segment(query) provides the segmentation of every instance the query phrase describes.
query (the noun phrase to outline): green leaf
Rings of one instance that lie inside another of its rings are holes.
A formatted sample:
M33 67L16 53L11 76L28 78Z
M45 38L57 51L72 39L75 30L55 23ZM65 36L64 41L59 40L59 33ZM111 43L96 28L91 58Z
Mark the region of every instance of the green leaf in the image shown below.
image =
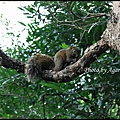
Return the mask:
M65 91L58 86L52 83L40 82L39 84L52 88L59 91L59 92L63 92Z
M19 22L19 21L17 22L24 26L26 26L23 22Z
M59 46L62 48L68 48L70 46L66 45L68 44L62 43L63 44Z
M25 11L24 8L19 7L17 8L23 11Z

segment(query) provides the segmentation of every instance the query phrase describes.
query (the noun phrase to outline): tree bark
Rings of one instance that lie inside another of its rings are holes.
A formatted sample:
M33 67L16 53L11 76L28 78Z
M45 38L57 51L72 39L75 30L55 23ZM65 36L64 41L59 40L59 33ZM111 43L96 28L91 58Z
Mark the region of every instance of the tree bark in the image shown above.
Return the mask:
M104 40L110 42L108 43L109 47L110 47L115 50L117 50L120 54L120 1L112 1L113 5L113 10L111 14L111 18L108 23L107 26L107 27L102 36L102 37Z
M14 59L8 56L1 50L0 51L0 59L1 57L0 62L1 64L0 65L6 68L10 68L14 69L18 72L24 72L24 67L25 63L22 62Z

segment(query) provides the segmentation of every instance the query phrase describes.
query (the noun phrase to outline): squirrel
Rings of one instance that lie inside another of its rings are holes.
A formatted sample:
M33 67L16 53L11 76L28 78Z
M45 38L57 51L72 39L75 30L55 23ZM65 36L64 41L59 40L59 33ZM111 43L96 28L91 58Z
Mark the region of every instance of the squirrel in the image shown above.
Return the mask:
M79 54L80 52L78 48L74 46L70 46L70 47L66 49L62 49L57 52L54 57L55 68L54 69L55 71L59 71L66 67L67 66L74 63L78 60Z
M66 67L67 66L71 64L72 64L78 60L79 54L80 52L78 48L74 46L70 46L69 48L59 50L55 55L54 57L54 61L53 58L47 55L43 54L39 54L35 55L28 60L25 65L25 73L28 79L28 82L35 80L33 79L37 79L41 78L42 69L43 70L50 70L59 71Z
M52 57L49 56L45 54L37 54L33 56L26 62L25 67L25 73L27 77L28 81L29 82L33 81L35 79L41 78L41 74L42 70L49 70L54 68L55 66L54 62L52 58Z

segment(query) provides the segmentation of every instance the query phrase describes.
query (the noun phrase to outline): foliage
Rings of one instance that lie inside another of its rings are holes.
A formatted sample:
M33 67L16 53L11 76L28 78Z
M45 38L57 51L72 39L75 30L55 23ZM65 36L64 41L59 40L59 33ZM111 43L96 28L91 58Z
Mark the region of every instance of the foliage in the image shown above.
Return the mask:
M112 118L116 119L119 118L120 94L119 96L120 84L120 76L119 72L120 64L119 57L117 52L112 50L108 50L103 54L93 63L91 65L89 69L86 69L85 73L75 78L70 82L62 83L58 83L48 82L41 80L35 83L28 83L24 74L18 74L15 70L7 69L1 67L0 72L0 95L1 99L0 106L0 117L5 118L34 118L61 119L90 119L99 119ZM12 55L15 59L17 53L17 59L20 59L21 61L25 61L34 54L39 53L44 53L53 56L57 51L63 47L67 47L67 45L74 45L78 47L81 51L81 55L83 55L83 51L92 44L93 44L99 40L106 27L108 20L109 19L107 15L112 9L112 7L108 1L35 1L33 5L29 5L24 7L19 7L20 11L25 15L33 21L27 25L24 24L24 21L19 21L20 24L28 28L28 35L27 40L28 46L24 48L24 45L20 46L16 46L11 49L8 49L8 54L10 54L12 49ZM42 8L46 9L46 13L42 12L41 9ZM42 23L44 26L40 27Z

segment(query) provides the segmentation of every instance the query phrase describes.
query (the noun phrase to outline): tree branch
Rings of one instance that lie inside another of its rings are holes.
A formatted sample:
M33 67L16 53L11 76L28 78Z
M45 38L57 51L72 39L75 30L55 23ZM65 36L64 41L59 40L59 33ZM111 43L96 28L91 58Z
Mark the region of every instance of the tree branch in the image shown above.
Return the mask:
M103 40L102 38L101 40L94 44L88 48L86 49L84 54L77 62L73 64L68 66L62 70L58 72L57 72L50 70L49 71L47 70L43 71L42 78L47 81L60 82L67 82L71 81L71 80L79 75L84 73L86 68L90 66L90 64L94 62L96 59L98 57L103 53L109 48L108 43L108 42Z
M10 68L14 69L18 72L24 72L24 67L25 63L22 62L14 59L8 56L1 50L0 51L0 58L1 58L0 62L1 64L0 65L6 68Z
M103 53L109 48L108 45L107 41L104 41L102 38L101 40L91 46L85 50L85 52L83 56L75 63L58 72L56 72L52 70L44 70L42 73L42 78L47 81L60 82L68 82L72 80L72 79L85 72L85 68L89 67L91 63L93 63L96 59L96 57L98 57ZM2 66L6 68L10 68L18 70L16 71L19 72L23 72L24 74L24 67L25 63L19 61L12 58L11 58L5 54L1 49L0 52L0 56L2 59L1 67Z

